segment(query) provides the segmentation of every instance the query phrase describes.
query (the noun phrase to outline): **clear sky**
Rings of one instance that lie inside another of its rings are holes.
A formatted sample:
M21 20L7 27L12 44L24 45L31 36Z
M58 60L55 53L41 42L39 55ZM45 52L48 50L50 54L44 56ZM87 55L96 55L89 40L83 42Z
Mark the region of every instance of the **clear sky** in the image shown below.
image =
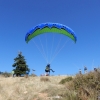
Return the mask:
M40 52L39 51L35 44L31 41L27 44L25 41L25 36L28 31L36 25L40 24L41 23L49 22L60 23L65 25L71 28L75 33L77 37L77 40L76 45L72 40L68 40L68 42L61 51L60 51L51 64L52 69L54 69L56 73L50 73L54 75L63 74L61 75L68 74L73 74L77 73L79 69L83 69L81 70L83 71L84 66L87 66L88 70L92 70L94 66L98 67L100 64L100 44L99 46L100 40L100 0L0 0L0 71L6 71L11 72L12 68L13 70L12 64L14 63L14 59L17 55L19 50L23 52L22 53L25 57L30 69L35 69L35 74L39 75L44 73L44 70L47 63ZM35 38L35 43L37 43L39 47L42 46L42 45L45 47L45 42L43 41L47 39L42 36L47 36L45 35L41 36L41 38L42 44L41 46L40 44L38 40L40 38ZM53 43L53 38L49 38L47 42L47 50L49 51L46 51L48 56L53 49L50 52L50 47L51 45L48 43ZM56 43L59 39L55 38ZM63 45L63 41L62 43L60 46ZM54 48L56 46L54 45L53 45ZM60 37L62 36L56 35ZM32 74L32 70L31 71Z

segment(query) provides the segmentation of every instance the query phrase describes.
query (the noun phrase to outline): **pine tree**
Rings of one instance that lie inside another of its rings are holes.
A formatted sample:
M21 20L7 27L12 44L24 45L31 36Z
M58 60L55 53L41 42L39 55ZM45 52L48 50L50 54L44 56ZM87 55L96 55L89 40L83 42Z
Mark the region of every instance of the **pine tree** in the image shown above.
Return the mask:
M23 75L21 74L26 74L26 71L30 72L30 69L28 67L28 65L27 65L25 60L24 57L20 51L18 54L18 55L14 60L14 64L12 66L16 68L12 70L14 71L14 73L17 77Z

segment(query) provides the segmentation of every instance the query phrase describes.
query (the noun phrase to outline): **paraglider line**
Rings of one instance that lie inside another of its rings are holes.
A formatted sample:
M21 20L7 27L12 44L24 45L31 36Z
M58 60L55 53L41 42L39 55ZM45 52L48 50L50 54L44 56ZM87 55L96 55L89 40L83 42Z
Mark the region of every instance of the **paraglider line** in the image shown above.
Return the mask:
M47 61L48 64L48 60L44 50L44 48L40 38L40 37L39 35L39 40L42 47L42 50Z
M33 39L32 41L36 46L42 55L46 61L47 62L48 62L44 55L38 46Z
M50 57L51 59L53 47L54 41L54 35L53 33L53 38L51 50Z
M48 49L47 42L48 44L47 38L47 34L45 34L46 42L46 47L47 59L48 57ZM48 62L47 61L47 63L48 63Z
M61 48L53 57L50 63L53 61L53 60L57 55L64 47L68 41L68 39Z
M51 60L56 53L57 52L59 51L59 46L63 37L61 36L59 41L57 45L53 55L51 59L49 60Z

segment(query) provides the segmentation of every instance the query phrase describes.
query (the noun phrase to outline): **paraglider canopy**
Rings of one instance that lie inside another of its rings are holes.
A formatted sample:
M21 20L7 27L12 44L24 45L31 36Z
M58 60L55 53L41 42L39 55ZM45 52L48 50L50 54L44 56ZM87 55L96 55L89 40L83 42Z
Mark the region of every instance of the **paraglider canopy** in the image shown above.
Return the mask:
M77 39L73 30L66 26L62 24L56 23L43 23L41 24L40 24L36 26L33 28L28 32L27 33L25 37L25 41L28 43L31 39L38 35L45 33L58 33L68 36L70 38L76 43Z

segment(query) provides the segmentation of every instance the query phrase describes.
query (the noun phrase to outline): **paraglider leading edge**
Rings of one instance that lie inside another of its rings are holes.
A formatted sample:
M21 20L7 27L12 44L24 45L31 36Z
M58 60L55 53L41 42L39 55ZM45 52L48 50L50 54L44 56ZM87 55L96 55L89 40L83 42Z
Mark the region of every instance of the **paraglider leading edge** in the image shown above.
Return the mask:
M65 35L69 37L76 43L77 39L77 38L73 30L66 26L62 24L56 23L44 23L40 24L36 26L33 28L28 32L27 33L25 37L25 41L28 43L31 39L40 34L45 33L59 33Z

